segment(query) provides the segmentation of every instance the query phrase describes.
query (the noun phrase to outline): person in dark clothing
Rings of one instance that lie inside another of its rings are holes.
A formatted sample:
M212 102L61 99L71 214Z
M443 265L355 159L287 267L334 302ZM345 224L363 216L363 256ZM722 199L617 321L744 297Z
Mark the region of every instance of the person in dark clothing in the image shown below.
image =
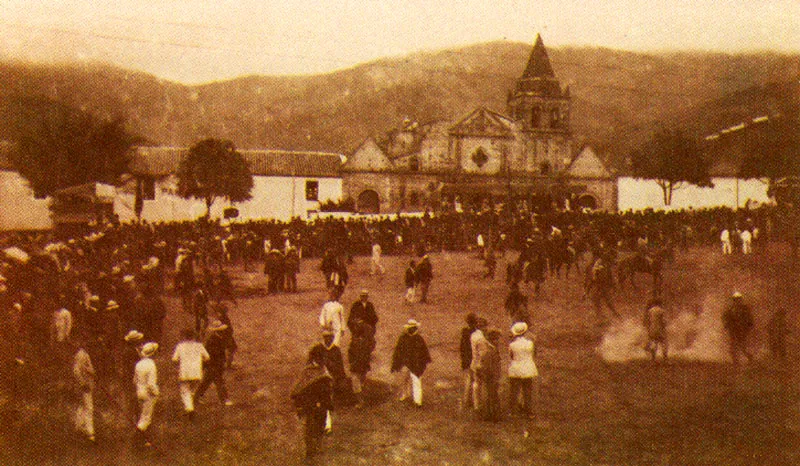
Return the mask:
M407 303L411 303L415 301L416 297L416 289L418 281L417 279L416 264L415 260L411 260L408 267L405 272L404 282L406 289L405 300Z
M725 310L722 317L724 327L728 334L730 347L730 354L734 364L738 364L738 354L741 353L745 356L748 362L752 361L752 355L747 348L747 339L754 325L754 321L750 307L744 303L742 294L737 291L732 296L733 301L732 305Z
M471 409L473 404L473 396L472 389L474 381L472 372L470 368L472 359L471 335L476 330L477 318L473 312L466 315L466 326L461 331L460 348L461 368L464 380L464 390L462 400L462 409Z
M491 329L486 332L486 337L489 343L488 351L483 354L480 370L477 373L477 377L482 379L481 385L485 392L480 394L482 401L480 404L481 410L481 419L488 421L498 421L500 418L500 412L499 389L501 374L501 363L499 351L500 332L495 329Z
M306 449L306 458L310 458L320 452L324 432L327 413L333 410L333 391L332 378L325 368L323 351L316 345L309 353L308 361L299 378L295 384L290 395L298 417L305 420L304 437Z
M224 378L224 374L226 361L227 341L223 333L228 326L217 320L208 326L209 336L204 346L210 357L208 361L204 362L203 378L195 394L194 399L196 405L205 392L209 387L211 383L215 383L220 402L227 406L234 404L229 400Z
M426 303L431 282L433 277L432 266L428 254L424 254L417 267L416 272L421 294L420 299L420 303Z
M524 322L529 325L531 324L530 314L528 310L528 302L527 297L520 291L518 283L512 282L504 304L507 311L513 322Z
M404 330L399 337L392 356L391 373L407 370L410 381L410 389L414 404L419 408L422 404L422 383L421 378L427 366L431 361L430 354L424 339L418 332L419 324L416 320L411 319L404 325ZM400 399L402 401L408 398L409 384L403 381L404 375L400 380L403 387Z
M353 388L353 393L356 398L359 405L363 402L361 395L364 384L366 380L366 375L371 368L370 364L372 353L376 345L376 341L374 336L375 332L374 327L361 319L357 319L352 322L348 322L348 326L351 331L352 336L348 350L348 357L350 372L352 374Z
M360 320L360 321L369 325L375 330L378 321L378 317L375 310L373 303L369 301L369 291L365 289L360 292L359 300L353 303L351 307L347 322L347 328L354 334L353 323Z
M229 315L227 306L221 302L214 305L214 309L220 322L227 327L223 330L221 330L222 335L226 343L226 368L231 369L233 366L234 355L238 348L237 344L234 337L234 329Z
M290 247L287 252L285 258L284 263L285 283L287 292L297 292L297 275L300 271L300 259L296 247Z
M194 292L193 299L192 311L194 315L195 323L195 331L197 335L202 337L205 333L205 330L208 324L208 307L209 299L207 293L203 287L197 287Z
M329 330L324 330L322 334L323 341L315 345L311 351L321 352L323 364L332 378L333 384L334 402L338 407L347 402L352 394L352 389L344 367L344 363L343 356L339 347L334 342L334 333ZM326 416L325 425L325 432L328 433L332 432L332 418L330 410Z

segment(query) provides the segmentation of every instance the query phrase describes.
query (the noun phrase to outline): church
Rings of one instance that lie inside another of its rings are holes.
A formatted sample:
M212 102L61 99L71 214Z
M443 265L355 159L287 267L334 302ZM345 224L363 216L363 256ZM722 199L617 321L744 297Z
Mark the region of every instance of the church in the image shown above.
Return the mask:
M525 69L508 94L505 115L484 107L477 108L456 122L436 121L422 123L407 120L399 127L382 136L370 137L363 141L342 166L343 195L355 201L356 209L363 213L389 213L447 209L478 208L497 205L511 199L536 209L565 208L586 208L615 211L617 207L616 179L590 147L575 148L570 127L571 101L569 87L562 87L554 72L541 36L538 36Z

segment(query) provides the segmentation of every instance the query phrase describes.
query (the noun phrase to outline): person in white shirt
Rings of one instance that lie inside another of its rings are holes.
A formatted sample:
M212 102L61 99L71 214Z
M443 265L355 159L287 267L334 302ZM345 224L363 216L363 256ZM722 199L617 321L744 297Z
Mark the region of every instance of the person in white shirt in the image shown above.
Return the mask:
M70 337L73 325L73 320L70 311L65 308L61 308L53 313L53 339L56 344L65 343L68 339Z
M80 398L79 404L76 410L75 419L76 429L87 437L88 441L95 442L95 432L93 418L93 392L95 385L95 372L89 355L82 344L78 344L78 349L74 357L73 368L73 373Z
M752 242L753 236L751 232L747 229L743 229L740 235L741 240L742 244L742 254L752 254Z
M385 270L381 262L381 258L382 250L381 246L377 242L372 245L372 252L370 266L370 275L375 275L377 272L380 276L384 274Z
M183 340L176 345L172 358L173 361L179 364L178 374L180 395L184 406L185 413L191 417L194 412L194 393L202 377L203 362L208 361L210 357L203 344L194 338L194 333L191 329L187 329L182 332Z
M321 328L330 330L333 332L334 338L333 344L340 347L341 338L344 333L344 306L336 300L334 292L331 292L329 300L323 305L319 318L319 323Z
M722 248L723 254L727 255L732 254L732 249L730 233L728 229L723 229L720 236L720 239L722 243Z
M512 325L511 332L513 338L509 345L510 360L508 369L510 402L509 407L512 413L522 415L527 421L532 413L532 397L533 381L539 374L534 360L535 352L535 346L533 340L527 337L528 325L523 322L517 322ZM523 432L523 436L528 436L527 422Z
M473 386L472 395L473 409L480 410L480 395L483 390L481 379L476 375L480 370L484 354L489 351L490 345L483 332L489 323L484 318L478 317L476 320L476 330L474 330L470 337L472 359L470 367L472 374Z
M137 398L140 406L140 413L138 421L136 425L137 431L137 444L145 446L151 446L145 437L145 433L151 424L156 402L160 392L157 381L157 370L155 362L151 359L158 349L159 345L154 342L148 342L141 349L141 358L137 363L135 367L133 380L136 387Z

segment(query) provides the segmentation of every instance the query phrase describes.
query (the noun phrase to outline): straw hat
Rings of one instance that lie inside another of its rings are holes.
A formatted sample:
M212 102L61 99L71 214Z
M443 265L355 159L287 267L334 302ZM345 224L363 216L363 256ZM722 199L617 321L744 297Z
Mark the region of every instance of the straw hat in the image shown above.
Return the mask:
M512 325L511 330L511 334L514 336L519 336L525 334L528 330L528 325L524 322L517 322Z
M111 300L107 302L106 307L107 310L115 310L120 308L119 304L115 301L113 300Z
M208 331L220 331L224 330L228 328L228 325L224 324L219 320L215 320L208 326Z
M159 347L158 343L153 342L149 342L145 344L144 345L141 350L141 355L144 357L149 357L155 354Z
M736 291L732 294L732 298L738 299L736 298L742 298L743 296L741 292L737 291Z
M419 323L419 322L414 319L409 319L405 325L403 326L408 329L411 328L418 328L420 324Z
M143 338L143 334L142 333L137 331L138 330L131 330L125 335L124 340L127 342L132 342L141 340Z

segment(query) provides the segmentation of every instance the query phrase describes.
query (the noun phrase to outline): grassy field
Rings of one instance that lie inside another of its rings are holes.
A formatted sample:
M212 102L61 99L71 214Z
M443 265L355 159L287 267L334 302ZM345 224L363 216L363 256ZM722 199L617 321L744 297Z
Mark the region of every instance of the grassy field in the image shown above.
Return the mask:
M481 279L482 265L472 254L432 253L435 276L429 304L405 304L401 277L408 257L385 257L386 275L381 278L368 276L368 258L356 258L343 302L348 310L361 288L369 288L380 317L366 405L336 411L333 435L327 437L321 464L363 464L732 465L800 465L800 427L796 330L789 338L789 366L783 369L766 355L765 323L778 306L785 306L791 323L797 322L798 275L789 272L785 248L777 244L750 257L723 257L714 249L697 249L679 254L666 271L665 299L670 316L704 313L695 323L702 347L689 348L684 358L653 364L628 347L632 360L606 361L597 350L607 332L605 345L625 345L626 339L607 338L613 328L597 326L589 301L581 301L582 289L578 276L547 280L540 297L527 288L534 312L541 383L531 435L524 439L521 426L507 416L501 423L483 422L460 410L459 334L467 311L483 315L506 335L500 349L506 348L510 323L502 307L507 289L500 272L494 280ZM239 346L236 369L226 374L234 407L221 407L212 388L206 395L194 424L182 418L174 365L169 360L179 331L190 324L190 316L180 312L176 298L168 298L167 337L157 360L162 393L152 431L155 449L141 454L130 450L131 428L118 410L119 397L96 394L98 445L85 445L72 431L71 412L57 394L30 408L15 428L2 432L1 464L256 464L285 465L303 462L302 428L289 403L288 394L309 348L319 337L317 317L326 294L317 260L304 261L299 281L302 292L268 297L259 292L245 293L231 313ZM418 319L434 360L423 378L425 397L422 410L395 400L389 368L391 352L403 324L410 316ZM756 331L751 345L760 358L736 369L726 358L718 330L718 317L733 290L741 290L756 313ZM617 291L616 301L623 318L638 321L647 294L628 289ZM235 270L239 290L263 289L263 276ZM500 396L505 405L507 385L503 382ZM498 271L504 270L508 256L498 262Z

